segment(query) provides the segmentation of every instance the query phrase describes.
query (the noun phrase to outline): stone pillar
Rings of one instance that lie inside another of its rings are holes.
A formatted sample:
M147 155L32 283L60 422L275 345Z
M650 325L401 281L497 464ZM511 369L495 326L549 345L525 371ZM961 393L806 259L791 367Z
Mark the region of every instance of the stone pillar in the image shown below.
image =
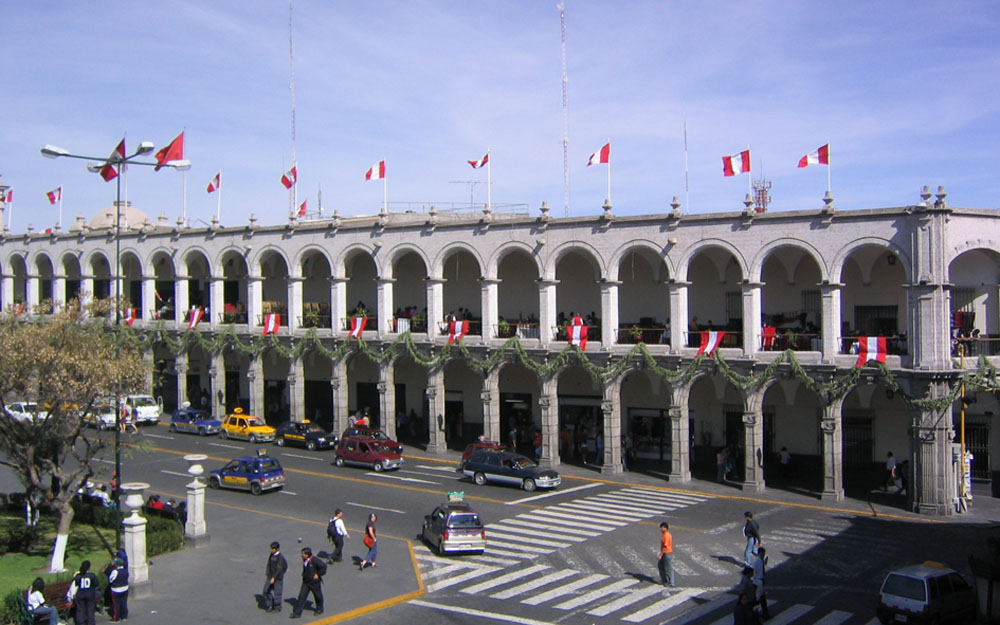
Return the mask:
M765 487L763 471L763 416L759 407L743 412L744 436L744 449L745 453L744 466L744 480L741 486L742 490L754 492L762 492Z
M331 390L333 395L334 415L334 431L339 433L344 431L347 427L349 415L349 386L347 370L347 364L345 358L331 363L333 375L331 379Z
M547 345L553 341L555 336L554 331L557 321L557 306L556 289L558 284L557 280L538 279L539 291L539 343L542 345Z
M122 520L124 528L124 546L128 559L129 585L129 594L133 597L144 597L152 595L152 587L149 577L149 567L146 554L146 530L147 520L137 513L144 503L143 491L151 486L147 483L131 482L121 484L121 489L126 495L124 501L125 505L131 509L131 515Z
M395 380L394 376L395 368L395 361L391 359L379 364L379 381L377 386L379 393L381 426L386 432L389 437L395 440L397 432Z
M840 353L842 346L841 292L844 285L839 283L820 283L822 303L822 338L822 363L831 364L835 362L835 356Z
M393 278L377 278L376 322L377 336L381 337L388 333L396 331L393 325L394 308L393 310L394 297L393 284L396 280Z
M258 317L262 314L263 302L262 286L263 277L258 275L248 275L247 280L249 298L247 304L248 326L248 331L252 334L259 329L262 321ZM263 383L263 378L260 382Z
M690 482L691 478L690 463L690 425L687 400L686 399L681 403L672 405L667 408L671 423L671 467L668 479L672 482Z
M225 417L225 404L219 401L219 391L222 391L224 398L225 390L225 361L222 353L209 354L210 362L209 370L210 384L209 413L215 418L221 420Z
M248 384L249 414L264 418L266 410L264 399L263 353L250 357L247 374Z
M601 292L601 312L602 326L601 339L604 349L610 349L617 341L617 334L619 323L619 309L618 298L620 281L610 280L602 280L600 284Z
M913 369L937 371L951 369L950 305L948 260L953 256L952 245L948 233L951 210L945 202L946 195L942 188L936 196L936 201L931 204L929 189L920 196L926 200L915 207L909 218L917 223L909 225L911 249L911 281L908 300L907 321L908 350Z
M331 327L335 333L345 331L345 320L347 317L346 288L347 278L330 277L331 322Z
M205 484L198 478L203 474L204 470L202 463L209 457L201 454L191 454L183 457L189 464L187 471L192 477L192 481L186 485L187 493L185 532L185 545L196 547L202 546L208 542L210 537L207 533L207 524L205 518Z
M680 353L680 349L688 345L687 333L688 325L688 292L689 282L671 280L668 284L670 308L670 354Z
M52 298L53 302L60 302L64 304L69 301L66 292L66 275L54 275L52 281Z
M609 384L604 390L604 397L601 403L603 418L603 432L604 448L602 461L601 473L607 475L619 474L623 472L621 461L621 419L620 402L614 400L615 392ZM612 383L617 385L620 380Z
M35 307L39 304L40 284L40 275L25 274L25 286L26 296L25 301L26 307L30 314L33 314Z
M209 319L203 319L203 321L208 321L213 328L221 324L222 320L222 314L224 310L224 285L225 281L223 276L218 276L214 275L208 277L209 299L208 307L211 314Z
M941 413L911 409L910 482L906 499L916 513L950 517L954 512L954 501L958 495L957 480L957 468L953 462L953 441L954 436L951 405ZM950 392L946 383L930 383L912 391L919 396L930 390L929 396L934 399L945 396Z
M446 435L444 422L445 396L444 371L440 368L428 370L427 389L428 405L429 413L428 417L429 421L429 438L426 451L432 454L443 454L447 449Z
M301 356L293 359L289 362L289 375L287 379L289 402L290 420L300 422L306 419L304 402L305 398L305 380L303 359Z
M303 284L303 276L289 276L287 279L287 319L281 321L287 325L290 333L294 333L301 325L299 317L304 309L302 302Z
M175 326L179 329L186 328L185 316L189 308L189 276L183 275L176 275L174 284L175 322ZM91 293L93 288L93 283L91 280Z
M444 320L443 301L443 287L445 280L433 278L426 278L425 280L427 291L427 333L428 337L432 342L439 333L439 323ZM430 428L433 431L436 427L432 422ZM431 416L436 416L436 412Z
M5 309L14 303L14 279L13 275L3 274L5 275L0 276L0 310ZM91 287L90 291L92 292L93 288L91 279ZM83 285L81 281L81 290Z
M141 291L142 301L134 304L137 308L137 317L149 322L155 318L156 301L155 290L156 275L145 275L140 278L142 282Z
M761 349L761 334L762 330L761 309L761 294L763 283L746 281L742 283L743 311L743 353L745 357L751 357Z
M541 394L538 400L538 404L541 414L542 451L540 460L540 464L549 468L557 467L560 463L559 453L558 426L558 418L559 406L557 390L558 382L554 377L547 380L543 380L541 386ZM524 434L519 432L519 436Z
M482 278L480 280L481 285L482 329L482 340L485 342L497 336L497 332L496 328L499 319L498 306L498 287L501 280Z
M823 488L821 499L825 501L842 501L845 496L843 484L843 441L842 410L843 402L842 398L837 400L833 404L824 407L820 425L822 440L823 466Z
M177 399L177 406L179 407L188 400L187 378L188 364L187 360L188 356L187 352L175 356L174 365L174 369L176 373Z
M154 372L155 366L152 348L151 346L146 350L141 352L141 356L143 363L143 370L144 386L152 396L154 388Z
M499 367L495 367L484 377L481 393L481 400L483 407L483 417L484 437L488 440L503 441L503 434L500 429L500 416Z

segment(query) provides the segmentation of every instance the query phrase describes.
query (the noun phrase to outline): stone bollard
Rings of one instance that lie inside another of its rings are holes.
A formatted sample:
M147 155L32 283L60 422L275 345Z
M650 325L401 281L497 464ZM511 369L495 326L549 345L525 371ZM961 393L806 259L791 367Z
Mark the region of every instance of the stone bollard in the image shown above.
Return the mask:
M185 532L185 543L190 546L199 547L209 542L210 537L207 533L207 525L205 519L205 485L198 477L203 474L204 469L201 463L208 458L204 454L191 454L183 457L189 464L187 471L193 478L192 482L186 485L187 491L187 498Z
M146 532L147 520L137 513L144 503L143 494L144 490L149 488L149 483L132 482L121 484L120 488L125 495L124 500L124 505L131 510L131 514L123 520L125 549L128 557L129 581L129 591L130 597L145 597L152 595L152 583L149 577L149 568L146 553Z

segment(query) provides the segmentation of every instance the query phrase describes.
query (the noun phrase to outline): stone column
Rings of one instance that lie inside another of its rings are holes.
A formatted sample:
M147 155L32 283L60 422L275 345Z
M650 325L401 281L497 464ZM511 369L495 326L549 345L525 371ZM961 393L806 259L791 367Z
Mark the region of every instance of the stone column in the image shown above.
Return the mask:
M396 280L395 278L377 278L376 322L377 336L381 337L388 333L395 331L393 322L394 310L393 306L394 300L394 296L393 285Z
M672 482L690 482L691 478L690 463L690 423L686 398L682 403L672 405L667 408L671 423L671 467L668 479Z
M378 389L379 393L381 426L386 432L389 437L395 440L397 432L396 415L396 400L394 371L395 361L391 359L379 364L379 376Z
M174 369L176 373L177 399L177 406L179 407L188 400L187 378L188 364L187 360L188 356L187 352L175 356L174 365Z
M145 275L140 278L142 281L141 291L142 295L142 301L135 304L137 308L137 317L149 322L155 318L156 301L155 290L156 275Z
M151 395L153 394L154 386L154 372L155 366L152 347L151 347L146 350L141 352L141 356L143 363L143 370L144 385Z
M744 466L744 480L741 486L742 490L754 492L763 492L765 485L762 463L763 445L763 417L759 406L743 413L744 435L744 449L745 453Z
M264 399L263 353L250 357L247 374L248 384L249 414L264 418L266 410Z
M744 281L742 285L743 307L743 353L745 357L751 357L761 349L761 334L762 330L761 315L761 294L763 283Z
M613 400L615 393L609 385L604 388L604 397L601 403L603 418L603 430L604 448L602 461L601 473L607 475L619 474L623 472L621 461L621 419L620 402Z
M263 298L262 287L263 277L258 275L248 275L247 280L249 299L247 303L248 331L252 334L259 330L262 319L257 318L262 314L263 304Z
M553 328L556 326L558 314L556 300L558 280L538 279L539 291L539 343L542 345L547 345L553 341L555 337Z
M331 327L334 332L345 332L345 327L344 323L347 317L346 288L347 278L331 277L330 279L331 319Z
M484 377L481 393L481 400L483 407L483 418L484 436L487 440L502 441L503 435L500 429L500 415L499 368L495 367Z
M306 419L304 402L305 398L305 385L304 364L301 356L295 357L289 362L289 367L290 371L287 379L289 400L290 420L300 422Z
M189 308L189 276L183 275L176 275L174 283L175 324L176 328L181 329L186 328L185 316ZM91 280L91 291L94 283Z
M208 306L211 314L210 318L202 321L208 321L213 328L221 324L222 320L221 314L224 310L224 276L211 275L207 278L209 291L209 302Z
M66 292L66 275L54 275L52 281L52 298L53 302L60 302L64 304L69 301Z
M4 274L0 278L0 309L5 309L14 303L14 275ZM93 289L91 279L91 293ZM81 290L82 288L83 282L81 282Z
M823 488L821 499L825 501L842 501L845 496L843 484L843 439L842 412L843 400L839 399L830 405L824 407L820 425L822 440L823 464Z
M604 349L610 349L616 342L619 323L619 309L618 298L620 281L612 280L602 280L600 284L601 292L601 312L602 326L601 339Z
M132 482L121 484L121 489L126 495L124 501L126 506L131 509L131 515L122 520L124 528L124 546L128 559L129 585L129 594L133 597L146 597L152 595L152 586L149 576L149 567L146 554L146 530L147 520L137 513L144 503L143 491L151 486L147 483Z
M958 495L957 480L957 468L953 462L953 441L954 436L951 406L949 405L941 413L911 409L910 483L908 487L907 500L913 511L922 514L949 516L954 513L953 503ZM929 396L934 399L948 395L949 388L945 383L931 383L912 390L919 396L930 391Z
M207 533L207 524L205 518L205 484L198 478L203 474L204 470L202 463L209 457L201 454L192 454L184 456L189 465L187 471L192 477L192 481L186 485L187 493L185 532L185 545L197 547L205 545L211 539Z
M434 278L425 278L427 293L427 333L428 337L432 342L439 333L439 323L444 320L443 301L443 287L445 280ZM430 429L433 430L437 427L432 423Z
M341 359L331 363L333 375L331 379L331 390L333 395L334 415L334 431L339 433L344 431L347 427L349 415L349 386L346 359Z
M497 279L480 278L481 285L482 329L482 340L485 342L497 336L496 326L499 318L498 307L498 286L501 281Z
M540 410L542 441L542 449L540 464L549 468L557 467L561 461L559 456L558 421L559 404L557 391L558 381L554 378L542 380L541 393L538 400L538 405Z
M688 292L689 282L670 280L668 284L670 308L670 354L680 353L680 349L688 345L687 333L688 325Z
M432 454L443 454L447 450L446 435L444 428L445 395L444 372L440 367L428 371L427 383L428 383L427 391L429 415L429 438L426 451Z
M209 354L209 367L208 371L210 378L209 401L209 413L215 418L221 420L224 418L224 405L218 401L218 391L225 393L224 383L225 377L225 364L223 355L220 353Z
M303 281L303 276L288 276L287 281L287 319L281 321L287 325L291 334L301 326L299 317L305 307L302 305Z
M841 292L844 285L839 283L820 283L822 303L822 338L822 363L831 364L835 362L835 356L840 353L842 344L841 335L842 331L841 308Z
M25 286L26 296L25 300L26 308L32 315L35 307L39 304L40 284L40 276L36 274L26 274L25 279Z

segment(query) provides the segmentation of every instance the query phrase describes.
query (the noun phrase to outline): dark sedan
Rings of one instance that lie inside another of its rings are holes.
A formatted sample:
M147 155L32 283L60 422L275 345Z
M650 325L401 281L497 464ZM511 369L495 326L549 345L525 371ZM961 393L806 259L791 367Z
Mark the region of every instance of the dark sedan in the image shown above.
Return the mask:
M338 441L337 436L330 432L325 431L322 427L309 421L295 422L289 421L279 426L276 431L275 442L278 446L292 445L306 448L311 451L319 449L331 449L335 447Z
M533 491L537 488L554 488L560 485L561 479L557 472L541 468L537 463L523 455L511 452L481 449L476 451L466 460L461 463L460 469L464 475L471 478L475 484L482 485L493 482L517 485L527 491Z

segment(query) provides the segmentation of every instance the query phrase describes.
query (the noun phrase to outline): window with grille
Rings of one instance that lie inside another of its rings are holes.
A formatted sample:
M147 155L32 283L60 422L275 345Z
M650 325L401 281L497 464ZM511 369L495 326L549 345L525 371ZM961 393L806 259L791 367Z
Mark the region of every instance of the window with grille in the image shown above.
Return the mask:
M817 326L821 326L822 313L821 300L821 295L819 290L803 290L801 293L801 311L806 313L808 320L814 322Z
M726 313L729 324L736 322L742 322L743 315L742 298L742 293L739 291L727 291L725 295L725 301Z

